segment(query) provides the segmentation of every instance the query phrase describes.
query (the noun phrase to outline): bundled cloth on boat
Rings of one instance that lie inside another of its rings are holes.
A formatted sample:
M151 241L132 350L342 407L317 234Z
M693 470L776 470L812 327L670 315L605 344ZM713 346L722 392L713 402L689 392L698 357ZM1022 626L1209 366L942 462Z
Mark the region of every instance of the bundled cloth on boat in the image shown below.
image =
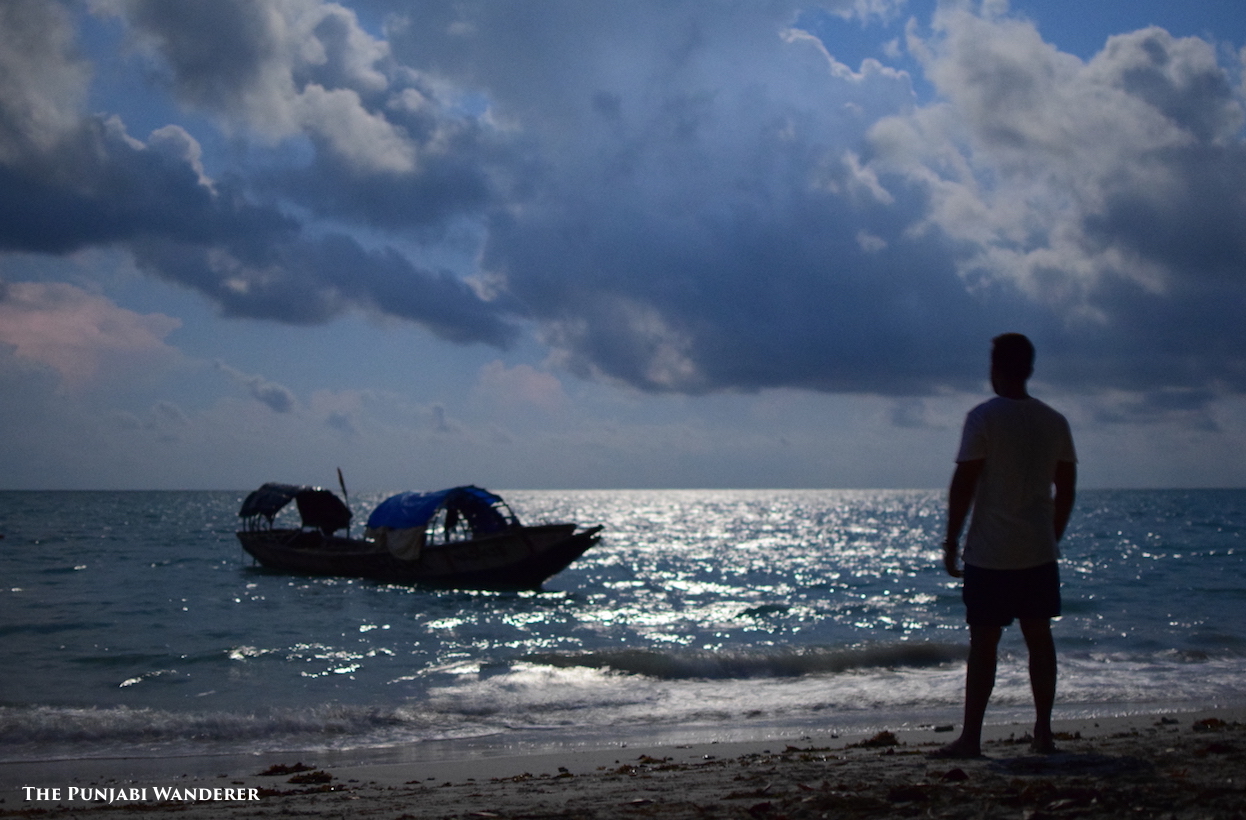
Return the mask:
M406 561L417 561L421 554L425 539L425 529L421 527L398 528L382 527L375 528L365 527L365 538L373 541L390 552L396 558Z

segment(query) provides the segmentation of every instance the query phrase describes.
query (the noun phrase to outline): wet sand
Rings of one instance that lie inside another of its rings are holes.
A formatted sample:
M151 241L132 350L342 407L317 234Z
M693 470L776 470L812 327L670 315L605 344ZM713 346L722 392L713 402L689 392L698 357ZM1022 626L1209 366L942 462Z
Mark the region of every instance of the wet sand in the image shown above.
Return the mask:
M1246 818L1246 708L1195 712L1057 722L1060 751L1044 757L1030 752L1025 725L988 726L983 759L950 761L930 758L926 753L951 740L955 733L931 728L858 736L800 735L784 741L575 750L521 756L341 766L321 765L311 756L242 761L230 757L231 770L208 774L151 774L150 761L91 761L0 765L0 817L175 818L211 820L268 816L412 818L911 818ZM127 765L145 773L127 776Z

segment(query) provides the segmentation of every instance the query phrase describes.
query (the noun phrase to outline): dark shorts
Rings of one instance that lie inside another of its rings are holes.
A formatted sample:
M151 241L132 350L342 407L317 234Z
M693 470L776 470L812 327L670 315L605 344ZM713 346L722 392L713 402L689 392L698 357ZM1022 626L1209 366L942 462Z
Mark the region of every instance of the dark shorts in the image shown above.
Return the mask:
M1014 619L1051 618L1061 615L1060 581L1056 561L1039 566L1020 570L1002 570L988 569L966 564L964 570L962 597L966 607L966 620L969 625L1005 627L1011 624Z

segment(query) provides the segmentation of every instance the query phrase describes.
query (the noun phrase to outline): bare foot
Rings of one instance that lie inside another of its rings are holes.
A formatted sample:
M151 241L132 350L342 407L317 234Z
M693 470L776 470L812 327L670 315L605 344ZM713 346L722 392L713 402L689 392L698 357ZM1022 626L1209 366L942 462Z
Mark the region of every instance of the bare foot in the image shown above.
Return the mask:
M927 757L935 759L975 759L983 757L979 746L961 738L952 743L935 750L926 753Z
M1031 739L1030 744L1030 749L1037 754L1048 755L1055 754L1059 751L1054 742L1054 737L1050 734L1040 734Z
M1035 738L1029 741L1029 749L1036 754L1055 754L1059 749L1055 748L1055 740L1049 737L1042 740Z

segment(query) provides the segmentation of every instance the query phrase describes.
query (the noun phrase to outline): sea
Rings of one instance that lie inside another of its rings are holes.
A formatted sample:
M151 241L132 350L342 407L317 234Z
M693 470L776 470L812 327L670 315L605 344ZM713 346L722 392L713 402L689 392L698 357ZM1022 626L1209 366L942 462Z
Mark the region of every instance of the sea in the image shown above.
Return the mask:
M433 590L344 578L304 577L260 569L234 537L244 492L0 492L0 762L294 753L411 759L632 744L730 741L958 723L967 640L958 582L940 568L945 496L941 491L749 490L503 491L523 522L566 521L605 525L601 542L539 591L514 593ZM1063 615L1054 626L1060 661L1057 717L1087 718L1246 705L1246 490L1082 491L1062 551ZM1000 671L987 722L1032 721L1024 647L1016 628L1001 643ZM349 498L358 522L387 492Z

